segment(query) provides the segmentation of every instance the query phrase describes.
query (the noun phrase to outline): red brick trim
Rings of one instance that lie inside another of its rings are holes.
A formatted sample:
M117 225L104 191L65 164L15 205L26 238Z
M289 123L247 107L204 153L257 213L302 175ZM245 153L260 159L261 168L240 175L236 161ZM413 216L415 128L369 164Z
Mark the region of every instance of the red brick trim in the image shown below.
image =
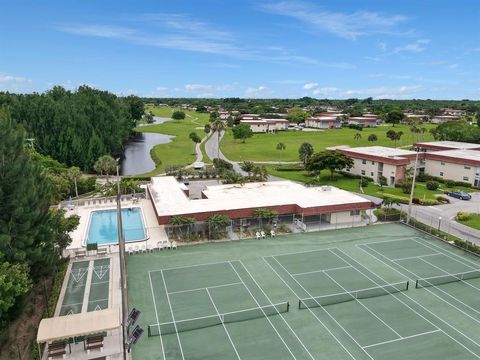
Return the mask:
M426 153L425 155L427 160L431 160L444 162L456 164L466 165L471 166L480 167L480 160L476 160L466 159L448 156L444 155L440 155L433 153Z

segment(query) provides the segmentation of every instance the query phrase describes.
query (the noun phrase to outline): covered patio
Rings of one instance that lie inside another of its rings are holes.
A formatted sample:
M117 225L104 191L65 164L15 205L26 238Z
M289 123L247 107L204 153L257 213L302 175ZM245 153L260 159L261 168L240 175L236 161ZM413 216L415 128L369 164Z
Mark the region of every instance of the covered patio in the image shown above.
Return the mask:
M121 327L120 312L118 308L108 309L43 319L40 323L37 335L37 343L40 351L42 344L45 344L41 359L51 359L55 358L74 359L84 360L108 357L113 359L118 358L122 358L122 332Z

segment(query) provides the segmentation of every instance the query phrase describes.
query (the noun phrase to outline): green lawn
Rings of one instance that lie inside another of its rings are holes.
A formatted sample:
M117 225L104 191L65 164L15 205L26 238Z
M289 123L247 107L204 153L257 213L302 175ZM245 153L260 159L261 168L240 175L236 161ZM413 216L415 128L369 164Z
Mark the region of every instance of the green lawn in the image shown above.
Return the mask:
M480 214L470 214L470 216L469 220L463 221L457 221L464 225L468 226L475 229L480 230Z
M224 155L231 160L240 161L246 160L257 161L299 161L298 156L298 149L303 142L307 142L311 143L316 151L324 150L326 147L342 145L349 145L353 147L377 145L393 147L395 143L386 137L386 132L391 129L398 131L403 131L402 141L397 142L397 146L405 146L413 143L417 140L410 131L408 126L404 125L398 125L394 127L386 126L382 126L375 128L366 128L362 131L347 128L335 129L330 129L323 131L316 132L298 131L282 131L275 134L254 134L252 138L247 139L245 143L234 139L231 130L226 133L221 143L221 149ZM419 136L419 141L428 141L433 140L429 132ZM368 142L367 138L371 134L376 134L379 139L375 142ZM282 151L276 150L276 145L281 142L286 145L286 149ZM361 138L358 142L354 140L354 136L357 132L361 134ZM428 130L436 125L424 125Z
M152 171L142 175L147 176L152 176L164 172L167 165L187 165L195 161L196 156L192 154L193 150L193 144L188 135L194 130L200 137L204 136L203 126L208 122L209 116L208 114L185 111L187 117L183 120L170 121L162 124L138 127L134 131L145 132L150 132L171 135L175 136L170 143L157 145L151 149L152 157L158 166ZM169 118L175 109L170 107L147 107L146 112L151 111L157 116ZM202 127L202 129L195 129L198 127Z
M319 185L330 185L349 191L360 193L359 179L351 179L337 174L332 181L329 171L325 171L321 173ZM306 176L307 172L301 171L281 171L275 170L280 166L274 165L266 165L269 174L274 176L281 177L286 179L304 183L309 182L313 178ZM380 197L384 194L393 195L408 198L409 194L404 194L401 188L387 187L383 187L383 191L379 186L369 182L369 185L363 189L365 194ZM452 190L441 187L434 191L427 189L425 183L421 183L417 182L414 195L416 198L423 199L435 199L435 195L443 194L447 190ZM455 187L455 189L463 190L469 192L473 190L470 188Z

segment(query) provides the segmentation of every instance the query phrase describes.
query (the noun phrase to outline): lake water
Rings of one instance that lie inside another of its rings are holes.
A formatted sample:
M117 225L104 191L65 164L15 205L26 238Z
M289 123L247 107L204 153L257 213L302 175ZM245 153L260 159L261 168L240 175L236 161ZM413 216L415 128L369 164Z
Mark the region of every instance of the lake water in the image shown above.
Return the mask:
M151 171L155 168L155 164L150 155L150 151L155 145L169 143L172 137L173 136L155 133L147 133L137 132L132 140L126 145L123 158L121 164L121 175L137 175ZM169 118L154 117L155 124L160 124L170 120Z

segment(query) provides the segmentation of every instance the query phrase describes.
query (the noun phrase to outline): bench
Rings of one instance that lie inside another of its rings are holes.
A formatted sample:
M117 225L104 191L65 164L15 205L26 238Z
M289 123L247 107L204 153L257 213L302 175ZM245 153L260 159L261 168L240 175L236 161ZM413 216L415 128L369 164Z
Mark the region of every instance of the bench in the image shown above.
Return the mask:
M75 252L75 258L84 258L86 255L86 251L84 250L79 250Z
M86 342L87 340L87 344L97 343L99 342L103 342L104 338L102 335L95 335L97 336L93 336L87 337Z
M101 343L87 344L87 345L86 349L88 354L91 350L99 349L101 352L103 349L103 342L99 342Z
M97 255L106 255L108 253L107 248L101 248L97 249Z
M48 359L59 358L59 357L64 358L66 353L65 349L62 349L64 350L48 352Z

